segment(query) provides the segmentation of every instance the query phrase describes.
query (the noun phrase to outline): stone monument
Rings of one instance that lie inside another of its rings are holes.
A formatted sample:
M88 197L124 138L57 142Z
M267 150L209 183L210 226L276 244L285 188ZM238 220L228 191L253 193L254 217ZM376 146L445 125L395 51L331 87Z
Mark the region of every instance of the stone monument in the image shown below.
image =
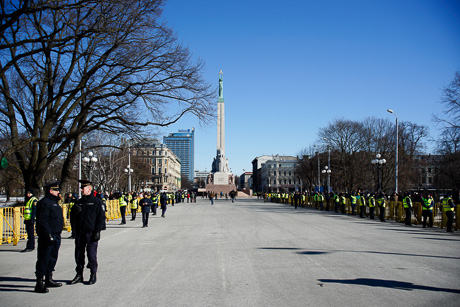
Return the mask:
M208 176L207 184L206 188L207 192L214 192L218 194L223 193L228 193L233 190L236 190L234 175L230 172L228 160L225 156L225 107L223 93L223 74L221 70L219 73L219 95L217 103L217 154L213 161L211 173Z

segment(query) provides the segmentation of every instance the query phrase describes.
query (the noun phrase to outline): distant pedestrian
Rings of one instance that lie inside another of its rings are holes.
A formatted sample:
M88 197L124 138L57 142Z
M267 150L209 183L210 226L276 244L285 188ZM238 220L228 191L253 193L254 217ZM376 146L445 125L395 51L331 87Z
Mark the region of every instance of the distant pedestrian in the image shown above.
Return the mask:
M58 204L59 200L59 190L60 192L59 182L55 182L45 186L45 197L40 200L37 204L36 215L36 230L38 237L37 259L35 272L37 281L34 292L41 293L47 293L49 287L59 287L63 284L54 281L51 276L57 262L59 250L61 242L61 234L63 227L63 214L61 206ZM45 281L42 280L45 276Z
M412 226L411 219L412 201L410 192L408 192L403 200L403 204L405 211L405 225L408 226Z
M452 228L453 224L453 217L455 205L453 202L452 197L450 194L446 194L442 200L442 202L441 200L442 206L447 218L446 231L449 232L454 232Z
M160 196L160 202L162 213L161 217L164 218L165 218L165 214L167 209L167 196L165 192L162 192Z
M422 211L422 222L423 228L426 228L428 221L428 227L432 228L433 226L433 215L434 201L431 194L430 193L427 197L422 200L423 201L422 206L423 206Z
M26 194L25 204L26 203L23 214L25 227L27 234L27 239L26 248L20 252L32 252L35 248L35 229L36 207L38 200L33 194L30 189Z

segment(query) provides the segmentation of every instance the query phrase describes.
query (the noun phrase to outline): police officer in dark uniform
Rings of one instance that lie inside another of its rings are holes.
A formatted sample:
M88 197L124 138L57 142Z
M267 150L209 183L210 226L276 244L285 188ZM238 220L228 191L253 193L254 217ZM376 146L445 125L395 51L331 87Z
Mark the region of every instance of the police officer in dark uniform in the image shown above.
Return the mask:
M150 209L153 205L153 203L151 199L149 198L150 194L146 192L141 200L140 199L139 205L141 206L142 214L142 218L143 226L141 227L148 227L148 221L149 217Z
M45 197L37 203L36 216L36 231L38 236L37 259L35 272L37 281L34 292L43 293L47 293L49 287L59 287L63 285L56 282L51 278L57 261L61 240L61 234L63 227L63 213L62 209L58 203L59 199L59 182L55 182L45 186ZM45 281L42 280L45 276Z
M85 180L80 180L82 192L82 196L73 207L71 213L71 218L73 219L75 228L75 248L76 276L69 284L83 283L83 272L85 264L85 251L87 251L88 265L91 274L88 283L90 285L96 283L96 276L98 264L97 261L97 254L98 242L100 238L100 233L103 228L105 220L105 214L103 204L100 198L93 196L92 189L92 182Z

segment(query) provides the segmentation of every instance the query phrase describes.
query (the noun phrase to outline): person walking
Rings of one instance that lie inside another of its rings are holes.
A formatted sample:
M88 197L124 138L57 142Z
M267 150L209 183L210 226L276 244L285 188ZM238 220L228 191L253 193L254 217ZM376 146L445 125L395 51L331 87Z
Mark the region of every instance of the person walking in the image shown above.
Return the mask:
M426 228L427 224L427 220L428 222L428 227L432 228L433 226L433 215L434 201L431 194L427 194L429 195L427 197L423 199L422 206L423 206L422 211L422 222L423 228Z
M150 210L151 207L153 207L153 203L151 198L149 198L150 194L146 192L143 197L139 202L140 208L141 206L143 227L148 227L148 222Z
M105 213L101 199L92 195L92 191L93 187L91 182L86 180L80 180L82 196L73 207L71 214L73 216L75 231L75 249L76 275L70 283L71 285L84 282L83 276L83 272L85 265L85 251L87 252L88 264L87 266L90 270L90 278L87 284L91 285L96 283L96 276L98 267L97 254L98 245L100 238L100 233L103 227L105 219Z
M59 182L55 182L45 186L45 197L38 201L36 211L36 230L38 237L37 257L35 274L36 276L36 284L34 292L41 293L47 293L49 287L59 287L63 284L54 281L51 276L57 262L59 250L61 242L61 234L63 227L63 212L61 206L58 204L59 200L59 190L60 192ZM43 279L45 276L45 282Z
M32 252L35 248L35 227L36 207L38 200L33 194L30 189L26 194L26 203L23 214L25 227L27 234L27 239L26 248L20 252Z
M165 192L162 192L160 196L160 204L162 212L161 218L165 218L165 214L167 209L167 196Z
M411 219L411 215L412 203L411 194L409 191L407 194L406 192L406 196L403 200L403 204L405 211L405 225L408 226L412 226Z

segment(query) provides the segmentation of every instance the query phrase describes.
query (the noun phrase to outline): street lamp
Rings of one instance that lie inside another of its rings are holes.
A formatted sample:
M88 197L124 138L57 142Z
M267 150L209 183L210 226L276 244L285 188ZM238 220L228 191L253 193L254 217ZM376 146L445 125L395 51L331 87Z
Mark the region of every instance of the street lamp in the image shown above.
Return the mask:
M396 132L395 139L396 137L395 155L395 193L398 193L398 117L396 113L391 109L387 109L387 113L388 112L395 115L396 119Z
M83 157L83 162L87 163L89 168L89 172L88 177L89 181L92 181L92 169L94 165L98 160L96 156L95 156L93 152L89 152L88 155L89 156Z
M385 159L381 159L381 155L377 153L376 158L377 159L372 160L371 163L376 166L378 174L378 192L380 193L382 192L381 173L381 169L386 162L386 160Z
M327 179L328 177L327 184L327 192L329 192L329 184L331 171L328 166L325 166L323 170L322 171L323 174L327 174Z
M131 166L129 164L125 170L124 168L124 172L128 175L128 189L130 193L131 190L131 174L135 171L129 167Z
M330 150L329 140L328 139L324 137L323 139L329 144L327 144L328 154L328 169L330 169ZM327 192L331 192L329 191L330 183L330 172L332 171L329 170L328 174L327 172Z
M319 151L316 151L315 153L317 156L318 161L317 165L318 169L318 176L317 183L318 191L319 193L320 185L320 162ZM315 148L318 146L314 145Z

